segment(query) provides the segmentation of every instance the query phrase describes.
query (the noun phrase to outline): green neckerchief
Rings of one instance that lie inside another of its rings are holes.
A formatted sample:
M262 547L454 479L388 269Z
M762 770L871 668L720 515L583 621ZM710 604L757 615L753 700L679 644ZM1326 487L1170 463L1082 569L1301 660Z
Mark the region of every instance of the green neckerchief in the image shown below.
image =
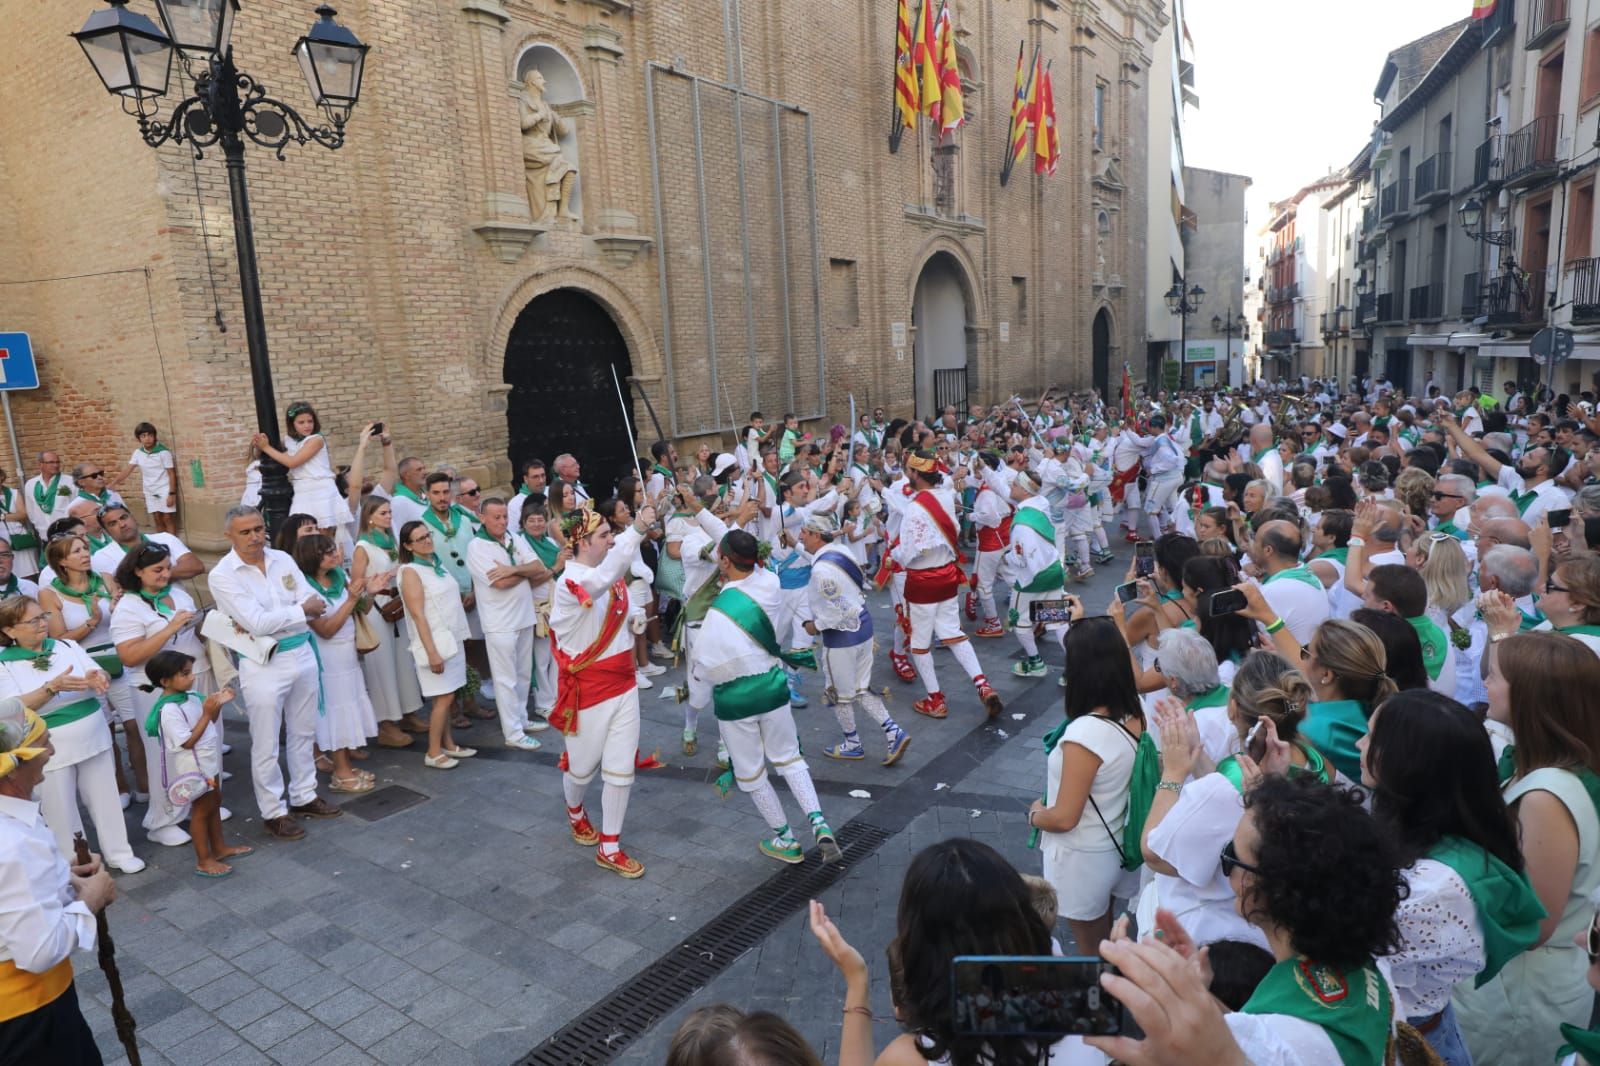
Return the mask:
M1475 986L1480 988L1490 980L1514 957L1532 947L1537 939L1540 922L1547 917L1547 912L1532 889L1526 874L1514 870L1479 845L1459 836L1446 835L1426 853L1428 857L1446 865L1461 877L1471 896L1484 937L1486 964L1476 977Z
M1525 632L1536 628L1547 620L1542 611L1535 606L1535 610L1532 614L1519 610L1522 616L1522 621L1519 625L1519 631Z
M659 473L669 482L675 482L675 475L672 470L659 464L652 464L652 471Z
M88 609L91 600L98 599L110 599L110 593L104 582L97 573L90 571L88 583L88 587L82 591L77 591L64 584L60 577L52 578L51 587L60 595L78 600Z
M1583 635L1600 637L1600 625L1581 624L1564 627L1555 627L1556 632L1572 636Z
M450 520L449 524L439 518L436 512L431 506L423 513L422 521L430 525L447 540L454 540L459 533L461 521L466 520L471 524L475 524L470 512L457 504L451 504L448 513Z
M1342 566L1347 565L1349 548L1345 547L1343 548L1333 548L1318 554L1314 559L1326 559L1334 561L1338 563Z
M80 485L77 489L77 498L86 499L91 501L102 507L107 506L110 502L109 490L103 490L98 494L91 493L85 489Z
M405 484L402 483L397 485L394 491L395 496L408 499L426 508L428 506L426 500L419 496Z
M547 534L537 539L523 531L523 538L530 548L538 557L547 570L553 570L560 551L560 545Z
M1430 681L1437 681L1441 672L1451 645L1444 631L1427 616L1405 619L1416 632L1421 644L1423 661Z
M1203 438L1202 420L1200 410L1195 410L1191 417L1190 424L1190 430L1191 446L1198 446Z
M1497 773L1500 783L1503 787L1516 773L1515 758L1515 744L1507 744L1497 761Z
M166 446L158 441L153 447L147 448L141 445L140 451L148 455L155 455L169 450Z
M172 597L170 587L152 595L148 590L141 589L137 595L149 604L161 618L171 617L175 610L175 605L162 603Z
M1372 428L1386 428L1390 425L1393 416L1375 416L1372 420Z
M1230 690L1228 686L1220 683L1207 692L1194 697L1186 704L1186 709L1192 712L1199 709L1227 706L1230 698Z
M335 567L331 573L331 579L328 586L324 586L319 583L314 575L310 574L305 575L308 584L316 591L330 604L342 596L349 581L343 567Z
M1259 465L1261 459L1270 453L1276 450L1277 446L1276 441L1272 445L1252 454L1251 462Z
M90 547L91 553L96 552L112 544L113 540L109 535L103 533L99 535L92 533L88 533L87 537Z
M424 558L413 554L413 563L417 565L428 565L439 577L450 577L454 580L452 576L448 574L439 558L439 553L435 552L432 556Z
M1390 1042L1393 1007L1388 986L1372 963L1350 970L1321 965L1299 956L1277 962L1259 984L1240 1013L1259 1015L1277 1014L1298 1019L1318 1027L1326 1034L1345 1066L1369 1066L1383 1061Z
M0 585L0 597L8 597L19 594L20 590L20 584L19 579L15 573L9 575L4 585Z
M1468 535L1466 531L1460 529L1451 521L1441 522L1435 529L1436 532L1446 533L1458 540L1464 541L1468 539Z
M397 550L393 534L376 528L370 528L362 533L358 539L373 546L381 551L392 561L397 560Z
M1600 1063L1600 1032L1581 1029L1577 1026L1569 1023L1561 1023L1560 1028L1561 1034L1567 1042L1556 1052L1557 1060L1562 1060L1568 1055L1576 1054L1580 1062L1594 1066Z
M172 704L183 704L191 698L202 699L199 694L192 691L174 693L165 693L158 698L146 718L144 723L146 736L159 737L160 733L160 712L165 705Z
M1328 769L1327 762L1317 749L1301 740L1295 740L1294 744L1307 759L1307 764L1303 767L1291 765L1287 776L1298 776L1304 774L1313 774L1325 783L1332 783L1333 778ZM1221 774L1240 792L1244 792L1243 769L1236 755L1230 755L1217 764L1216 771Z
M56 646L56 640L46 638L38 651L32 651L15 644L0 649L0 662L30 662L36 670L43 672L49 669L53 651Z
M1299 728L1300 735L1322 752L1347 777L1354 781L1360 780L1360 757L1355 745L1358 740L1367 733L1370 715L1363 703L1353 700L1310 702Z
M1510 492L1510 497L1517 508L1519 515L1523 515L1529 507L1537 498L1537 492L1531 489L1523 492Z
M754 640L768 653L788 666L816 669L815 654L809 649L786 651L780 647L771 621L764 610L746 593L735 586L726 586L719 592L710 609L718 611Z
M34 484L33 493L36 502L40 510L47 515L53 513L58 492L61 476L59 472L48 484L48 489L42 480ZM46 499L50 501L47 505Z
M1319 591L1326 591L1320 579L1303 564L1274 573L1262 581L1263 586L1267 585L1282 579L1294 580L1315 588Z
M509 534L505 542L500 541L488 534L485 528L480 525L475 531L474 536L494 544L506 553L508 564L513 567L517 565L512 541Z

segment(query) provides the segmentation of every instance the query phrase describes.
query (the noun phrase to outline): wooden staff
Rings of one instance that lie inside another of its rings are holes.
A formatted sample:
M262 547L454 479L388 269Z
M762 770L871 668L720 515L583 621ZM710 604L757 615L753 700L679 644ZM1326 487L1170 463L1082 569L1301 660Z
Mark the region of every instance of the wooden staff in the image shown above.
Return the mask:
M135 1034L136 1023L126 1005L123 988L115 958L115 948L109 930L106 914L103 908L96 916L99 965L106 976L112 999L111 1011L117 1035L125 1049L130 1066L142 1066ZM88 844L82 832L74 834L75 862L80 866L88 864L91 860Z

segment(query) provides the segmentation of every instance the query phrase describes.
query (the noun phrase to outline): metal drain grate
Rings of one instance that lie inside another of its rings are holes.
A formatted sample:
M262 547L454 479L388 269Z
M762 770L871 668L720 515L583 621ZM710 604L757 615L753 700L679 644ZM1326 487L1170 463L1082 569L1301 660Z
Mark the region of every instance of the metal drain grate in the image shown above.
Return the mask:
M418 805L428 800L429 796L399 785L393 785L380 788L359 797L340 804L342 810L367 822L374 822Z
M516 1066L595 1066L607 1062L767 936L784 921L844 875L852 864L876 852L893 834L871 825L854 821L842 827L838 835L845 861L825 866L814 850L804 864L778 872L533 1050Z

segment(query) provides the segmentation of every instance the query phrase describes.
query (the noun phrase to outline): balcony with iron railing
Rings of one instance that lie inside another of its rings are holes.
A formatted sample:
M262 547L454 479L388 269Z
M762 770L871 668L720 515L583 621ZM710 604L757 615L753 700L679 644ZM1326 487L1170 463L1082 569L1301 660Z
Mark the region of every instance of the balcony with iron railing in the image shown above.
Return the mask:
M1568 266L1568 273L1571 279L1571 317L1573 324L1600 324L1600 257L1589 257L1572 261Z
M1419 205L1430 204L1449 198L1451 173L1451 154L1447 152L1440 152L1422 162L1415 170L1414 185L1414 201Z
M1375 203L1370 203L1362 208L1361 232L1364 234L1370 234L1377 224L1377 212Z
M1409 319L1413 321L1436 321L1443 318L1444 288L1442 281L1414 287L1409 290Z
M1539 48L1553 41L1565 32L1569 25L1569 0L1530 0L1525 17L1526 26L1525 49L1531 50Z
M1364 296L1359 297L1354 317L1354 325L1356 329L1360 329L1377 321L1376 296L1370 293Z
M1561 116L1557 114L1537 118L1506 138L1504 165L1504 180L1507 187L1518 188L1528 186L1554 174L1560 165L1558 156L1560 140Z
M1395 323L1403 320L1403 294L1397 291L1377 294L1377 300L1376 313L1373 321L1377 323Z
M1385 225L1398 213L1397 206L1398 202L1399 182L1395 181L1388 184L1381 189L1378 201L1379 205L1378 218L1380 223Z
M1479 313L1489 327L1536 327L1547 320L1548 312L1545 306L1545 274L1542 270L1526 273L1502 274L1493 278L1483 288Z
M1286 348L1298 342L1298 334L1296 330L1290 328L1266 331L1264 338L1265 344L1270 348Z
M1480 313L1481 294L1482 290L1481 281L1481 275L1477 272L1467 273L1463 278L1460 317L1464 320L1470 320L1476 318Z
M1479 145L1474 153L1474 167L1473 188L1477 189L1498 187L1504 179L1504 136L1495 133Z

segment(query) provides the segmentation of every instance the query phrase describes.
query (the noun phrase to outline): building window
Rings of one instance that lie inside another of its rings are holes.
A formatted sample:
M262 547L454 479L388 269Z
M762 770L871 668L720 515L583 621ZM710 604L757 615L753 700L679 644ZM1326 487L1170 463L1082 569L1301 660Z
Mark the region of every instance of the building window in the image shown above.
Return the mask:
M846 259L829 259L830 302L836 310L839 326L852 327L860 325L860 309L856 261Z
M1093 146L1095 150L1104 150L1106 84L1098 81L1094 89L1093 102Z
M1595 183L1593 179L1573 189L1567 238L1568 246L1567 257L1568 261L1587 258L1591 255L1594 214Z
M1012 286L1014 297L1014 315L1015 323L1020 326L1028 323L1027 277L1012 277Z
M1585 109L1600 100L1600 25L1590 28L1587 32L1580 89L1580 103Z

